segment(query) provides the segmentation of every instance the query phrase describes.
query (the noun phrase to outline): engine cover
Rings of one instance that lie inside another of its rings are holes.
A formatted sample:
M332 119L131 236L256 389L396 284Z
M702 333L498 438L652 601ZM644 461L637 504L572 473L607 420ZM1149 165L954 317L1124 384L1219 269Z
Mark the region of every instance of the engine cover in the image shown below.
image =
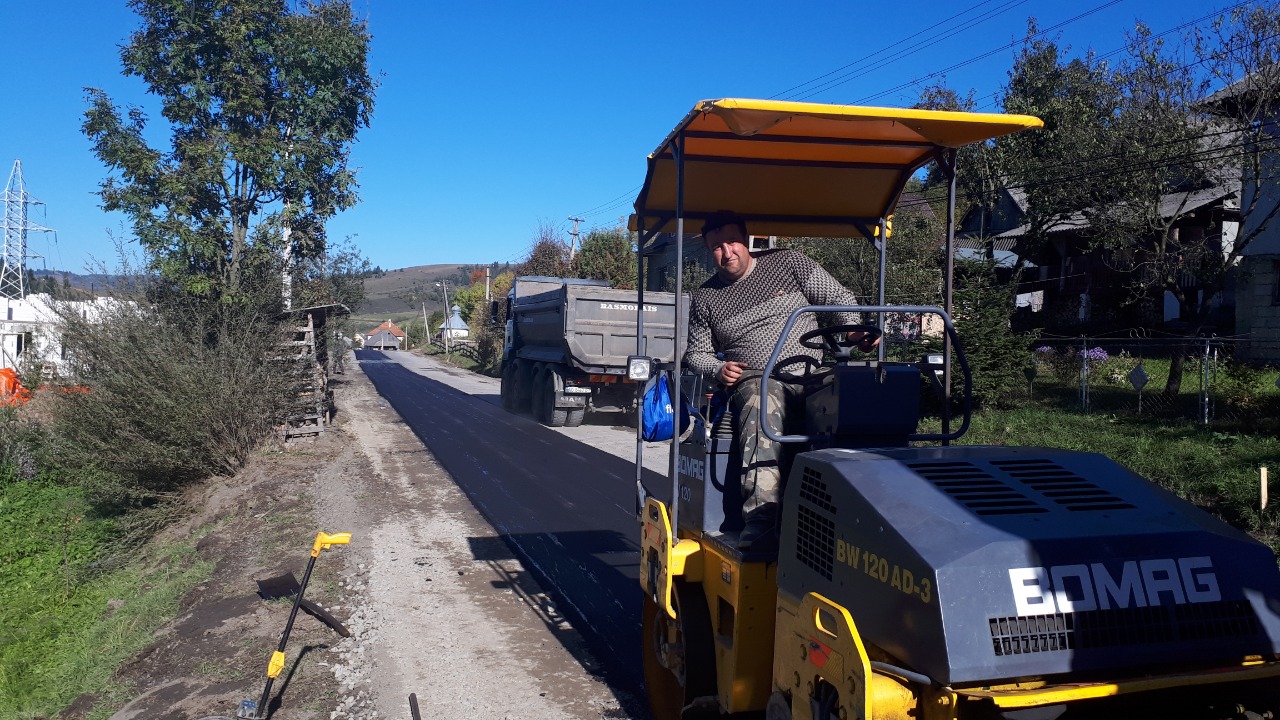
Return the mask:
M1101 455L1052 449L965 446L871 450L828 449L798 455L785 491L783 531L778 574L779 591L796 600L814 591L848 608L866 644L882 648L904 664L944 684L962 685L1070 673L1136 674L1174 665L1236 663L1249 654L1270 655L1280 652L1280 572L1270 549Z

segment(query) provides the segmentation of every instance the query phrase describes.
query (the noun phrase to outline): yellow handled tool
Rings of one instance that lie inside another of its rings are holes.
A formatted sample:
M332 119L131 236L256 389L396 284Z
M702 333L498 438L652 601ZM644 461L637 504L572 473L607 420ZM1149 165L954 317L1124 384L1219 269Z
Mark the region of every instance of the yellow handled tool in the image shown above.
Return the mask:
M310 558L298 590L285 628L277 648L270 658L266 674L267 680L261 697L257 705L248 700L242 702L236 717L257 720L267 717L271 689L274 681L281 673L285 665L285 655L284 651L316 561L322 551L334 545L345 545L350 543L352 535L348 532L330 534L323 532L318 532L310 553Z

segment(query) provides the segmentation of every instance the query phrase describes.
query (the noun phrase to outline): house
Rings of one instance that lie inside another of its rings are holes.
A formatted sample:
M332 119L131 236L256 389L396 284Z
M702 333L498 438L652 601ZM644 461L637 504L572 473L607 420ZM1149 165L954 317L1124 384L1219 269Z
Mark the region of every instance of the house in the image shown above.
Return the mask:
M407 334L389 319L365 335L364 347L368 349L402 349Z
M468 338L470 333L469 327L461 317L460 312L461 310L459 306L453 304L450 316L442 325L439 332L440 339L459 340Z
M378 330L368 336L364 344L364 349L381 350L381 351L392 350L398 350L401 346L402 338L397 338L393 333L388 330Z
M1274 92L1280 81L1276 76L1280 68L1270 66L1219 91L1205 100L1215 113L1241 122L1249 119L1266 139L1259 144L1267 150L1256 156L1257 165L1249 169L1248 160L1254 159L1247 154L1243 155L1241 209L1243 217L1240 236L1243 243L1237 286L1235 333L1242 338L1237 344L1237 357L1257 363L1280 364L1280 153L1276 149L1280 140L1280 108L1274 100Z
M1170 291L1133 303L1133 278L1128 270L1135 258L1120 256L1117 250L1096 246L1090 213L1079 211L1057 220L1047 228L1045 242L1033 242L1030 225L1025 222L1028 199L1019 188L1005 188L991 208L972 206L957 226L957 256L989 256L1005 267L1021 266L1017 297L1019 329L1034 327L1061 334L1108 331L1134 327L1159 327L1175 332L1186 326L1178 303ZM1213 186L1172 191L1161 197L1158 212L1164 220L1174 220L1170 233L1172 242L1198 246L1209 242L1217 253L1230 253L1239 229L1239 184L1228 181ZM1210 324L1221 330L1231 327L1235 298L1230 281L1221 296L1208 299L1211 310ZM1185 274L1179 284L1192 292L1196 286L1195 277Z
M62 340L62 334L52 298L46 294L32 294L22 298L0 298L0 368L25 370L30 363L37 363L54 372L60 371L65 361ZM86 301L58 301L59 311L79 313L82 318L89 319L97 318L119 300L105 296Z

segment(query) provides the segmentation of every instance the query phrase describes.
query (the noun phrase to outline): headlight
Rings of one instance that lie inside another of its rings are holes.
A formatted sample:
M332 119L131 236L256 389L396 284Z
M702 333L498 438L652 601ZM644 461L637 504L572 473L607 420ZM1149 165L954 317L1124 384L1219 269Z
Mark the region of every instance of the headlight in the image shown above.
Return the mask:
M645 382L650 378L652 370L652 358L644 356L629 356L627 366L627 378L636 382Z

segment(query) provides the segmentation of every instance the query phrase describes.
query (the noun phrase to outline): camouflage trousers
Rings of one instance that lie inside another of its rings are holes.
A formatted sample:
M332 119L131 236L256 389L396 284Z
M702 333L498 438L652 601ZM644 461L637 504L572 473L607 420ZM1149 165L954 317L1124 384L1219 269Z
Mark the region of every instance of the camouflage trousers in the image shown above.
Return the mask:
M760 426L761 377L754 376L741 379L733 388L729 404L734 430L734 441L742 459L742 472L741 483L744 514L768 503L778 503L781 498L783 481L780 462L784 445L767 438ZM771 379L769 384L768 423L775 434L787 434L789 430L789 417L796 414L794 407L803 396L803 386Z

